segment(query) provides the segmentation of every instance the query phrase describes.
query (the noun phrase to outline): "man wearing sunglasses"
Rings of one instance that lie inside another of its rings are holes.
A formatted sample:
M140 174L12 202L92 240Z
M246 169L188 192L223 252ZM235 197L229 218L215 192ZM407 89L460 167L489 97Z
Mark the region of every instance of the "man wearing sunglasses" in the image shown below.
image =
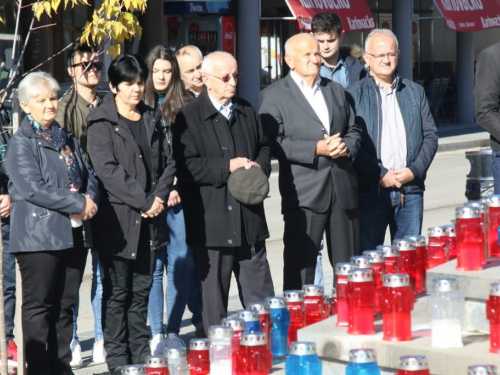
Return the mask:
M96 91L104 64L98 60L91 48L85 45L75 44L69 53L67 71L73 82L73 87L60 101L56 121L74 134L88 160L87 147L87 115L100 103L100 99L97 95ZM102 274L98 251L92 249L92 266L93 270L91 299L94 316L94 322L95 340L93 348L93 363L104 363L106 355L103 344L103 336L101 322L101 307L102 291L101 280ZM71 365L73 369L82 367L81 347L76 333L79 303L73 308L74 316L74 324L73 339L71 343L72 358Z
M177 116L173 128L173 151L177 167L178 189L183 203L186 227L186 243L194 247L201 287L203 306L203 321L206 334L210 325L218 325L227 314L228 295L232 271L236 264L239 268L236 278L240 282L244 307L253 302L263 301L266 297L275 295L266 253L265 239L269 237L264 210L263 200L243 202L234 198L228 186L230 176L245 176L257 174L266 181L271 169L269 148L258 122L256 112L247 101L235 96L239 76L237 62L231 54L224 52L214 52L205 57L202 66L202 74L206 89L200 95L185 106ZM260 168L264 174L258 172Z
M384 243L387 226L390 230L391 240L409 235L420 235L422 226L424 183L427 171L437 150L437 137L436 128L423 87L409 80L399 77L396 72L400 52L396 36L389 29L374 29L368 36L365 42L364 58L369 69L369 76L347 88L348 98L356 113L356 121L363 131L360 149L354 163L359 182L361 243L362 250L371 250Z

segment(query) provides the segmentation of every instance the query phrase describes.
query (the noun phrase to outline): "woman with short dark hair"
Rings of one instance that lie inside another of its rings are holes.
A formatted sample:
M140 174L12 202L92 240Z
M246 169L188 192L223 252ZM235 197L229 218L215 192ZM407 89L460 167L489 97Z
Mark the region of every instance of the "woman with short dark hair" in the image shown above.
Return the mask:
M131 363L144 363L146 356L150 355L147 321L147 310L154 258L154 251L159 251L168 244L168 235L164 210L173 184L175 169L170 147L161 126L161 113L146 105L142 100L145 82L148 76L148 69L145 63L138 55L123 54L112 61L108 71L111 92L106 95L102 103L88 117L89 124L87 145L88 153L99 180L102 202L99 213L92 222L95 237L94 248L99 251L103 269L103 300L102 321L107 363L110 374L118 373L118 367Z
M170 245L165 249L157 252L149 303L148 314L151 329L152 339L150 343L152 354L163 354L165 349L186 347L184 343L179 336L183 313L187 305L193 315L191 321L195 327L197 336L204 336L201 295L193 249L186 244L186 236L183 211L180 197L175 187L171 192L166 207L167 224L170 234ZM163 116L162 123L170 144L171 134L171 127L177 114L193 97L185 88L180 77L180 70L174 53L169 49L162 46L155 46L145 59L149 69L149 76L146 82L145 103L153 107L161 108ZM165 268L168 282L165 296L168 319L165 332L163 326L164 307L163 288L163 276Z
M58 108L57 91L60 87L49 73L37 72L26 75L19 85L18 92L20 104L26 116L18 130L9 143L4 163L10 179L8 187L12 203L11 214L10 253L14 253L19 264L22 281L22 321L26 360L30 375L44 375L49 374L66 375L73 374L70 365L72 357L70 343L72 338L73 316L72 308L76 303L88 252L92 239L89 220L96 214L99 197L98 183L74 135L63 128L55 120Z

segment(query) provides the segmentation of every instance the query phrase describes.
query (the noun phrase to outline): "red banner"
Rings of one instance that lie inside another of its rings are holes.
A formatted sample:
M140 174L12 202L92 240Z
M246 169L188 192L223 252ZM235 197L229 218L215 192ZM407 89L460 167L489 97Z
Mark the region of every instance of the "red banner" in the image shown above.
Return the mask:
M286 0L287 3L292 13L299 22L301 29L311 30L311 18L319 13L326 12L330 12L338 14L342 20L343 28L346 32L353 31L366 30L375 28L375 22L372 14L365 0Z
M445 24L447 28L458 31L476 31L491 28L500 27L500 0L434 0L445 19Z

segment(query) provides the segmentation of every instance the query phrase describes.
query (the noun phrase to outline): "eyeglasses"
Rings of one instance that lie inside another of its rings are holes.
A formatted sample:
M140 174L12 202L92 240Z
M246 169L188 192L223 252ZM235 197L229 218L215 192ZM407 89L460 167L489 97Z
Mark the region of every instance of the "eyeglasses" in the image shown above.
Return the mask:
M102 71L104 64L103 62L81 62L71 65L71 67L75 67L82 66L84 70L89 70L93 68L94 68L98 71Z
M222 81L223 83L227 83L230 81L231 77L236 81L241 77L241 73L235 73L231 75L226 75L222 77L219 77L206 73L205 74L218 79Z
M392 52L385 54L379 54L375 55L367 52L364 53L378 60L383 60L387 57L389 59L393 59L397 57L398 56L398 52Z

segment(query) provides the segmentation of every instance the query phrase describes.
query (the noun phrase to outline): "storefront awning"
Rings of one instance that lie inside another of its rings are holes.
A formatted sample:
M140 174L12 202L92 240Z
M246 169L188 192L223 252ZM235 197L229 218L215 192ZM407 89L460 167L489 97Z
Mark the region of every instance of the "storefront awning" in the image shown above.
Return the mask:
M164 14L229 14L230 8L230 4L231 0L217 0L203 1L181 0L164 0Z
M343 28L346 32L371 29L375 28L375 22L372 14L365 0L285 0L292 13L298 21L301 29L311 30L311 18L319 13L326 12L332 12L337 14L342 18Z
M434 0L437 7L438 7L445 19L445 24L447 28L458 31L476 31L491 28L500 27L500 0Z

